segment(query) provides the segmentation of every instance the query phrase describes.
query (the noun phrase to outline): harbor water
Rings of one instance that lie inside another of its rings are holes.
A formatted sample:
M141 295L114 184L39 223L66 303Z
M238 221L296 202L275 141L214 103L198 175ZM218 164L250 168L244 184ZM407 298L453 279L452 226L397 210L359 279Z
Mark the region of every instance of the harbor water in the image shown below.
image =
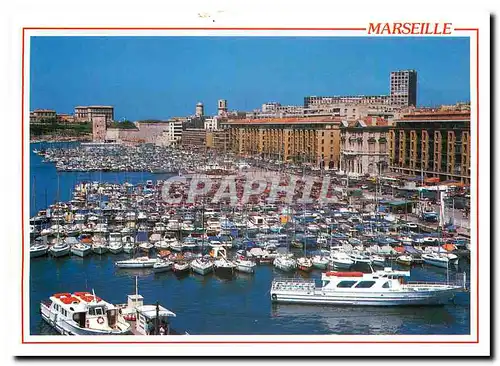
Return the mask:
M178 277L171 272L154 274L150 269L139 270L121 269L115 268L114 261L130 257L124 253L116 255L108 254L100 256L94 254L84 258L72 256L55 258L49 256L31 259L29 264L30 278L29 294L31 334L56 334L41 318L39 308L41 301L58 292L90 291L112 303L125 303L127 294L133 294L135 290L135 277L138 277L139 292L148 304L159 303L177 314L171 325L178 331L204 335L215 334L342 334L347 335L390 334L470 334L470 293L459 293L454 302L445 306L409 307L344 307L271 304L269 290L273 278L294 276L280 272L270 265L258 265L253 275L237 274L233 279L225 279L212 274L203 277L194 274ZM41 157L30 153L30 211L31 215L53 203L57 200L67 201L75 184L81 181L121 182L139 183L151 179L163 179L169 175L134 172L95 172L89 173L63 172L57 173L54 164L43 163ZM446 281L447 269L425 266L414 266L411 271L411 281ZM466 272L469 278L469 265L466 260L461 260L455 272ZM321 271L315 270L304 277L320 279ZM37 144L32 144L30 150L41 147Z

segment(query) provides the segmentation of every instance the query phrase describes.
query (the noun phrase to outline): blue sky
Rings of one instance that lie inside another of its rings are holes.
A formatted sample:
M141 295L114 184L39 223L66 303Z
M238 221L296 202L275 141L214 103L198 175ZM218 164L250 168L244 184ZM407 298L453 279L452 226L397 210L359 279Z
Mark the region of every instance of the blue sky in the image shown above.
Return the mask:
M418 105L449 104L470 99L470 63L468 38L376 37L108 37L32 37L31 43L30 86L30 109L50 108L62 113L72 113L75 105L115 105L115 118L135 120L151 118L164 119L169 117L194 114L195 103L203 101L206 114L215 114L218 99L227 99L230 110L252 110L260 107L263 102L275 101L285 104L303 104L303 97L308 95L377 94L389 94L389 71L414 68L418 73Z

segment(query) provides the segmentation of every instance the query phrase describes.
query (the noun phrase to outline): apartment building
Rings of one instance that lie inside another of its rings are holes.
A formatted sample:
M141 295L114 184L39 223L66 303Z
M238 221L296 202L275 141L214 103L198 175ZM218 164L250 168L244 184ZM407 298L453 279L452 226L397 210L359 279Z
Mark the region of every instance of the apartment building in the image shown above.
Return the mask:
M440 179L440 181L453 180L470 183L471 147L470 111L438 110L431 111L427 110L423 111L416 110L395 120L389 131L389 170L396 172L414 176L435 177Z
M309 163L323 168L338 169L340 152L340 128L341 119L337 117L298 117L294 118L273 118L229 120L221 123L222 127L228 130L229 138L229 148L235 153L242 156L257 156L291 162L300 162Z

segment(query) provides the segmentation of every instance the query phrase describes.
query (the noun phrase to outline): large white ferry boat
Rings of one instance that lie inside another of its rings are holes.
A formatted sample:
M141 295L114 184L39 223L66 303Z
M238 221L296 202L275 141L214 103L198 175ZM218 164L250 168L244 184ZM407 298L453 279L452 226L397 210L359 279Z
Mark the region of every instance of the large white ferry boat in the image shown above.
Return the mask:
M55 330L64 335L110 335L131 334L131 325L126 321L117 307L88 292L75 292L73 293L57 293L50 297L48 301L42 301L40 305L41 314L43 319L52 326Z
M322 274L322 285L317 287L314 280L292 279L277 279L273 281L270 292L271 300L278 303L326 304L333 305L386 306L419 305L443 305L452 299L456 293L465 289L465 272L459 280L452 283L418 283L406 282L406 278L410 276L410 271L395 271L388 267L383 270L370 273L354 272L327 272Z

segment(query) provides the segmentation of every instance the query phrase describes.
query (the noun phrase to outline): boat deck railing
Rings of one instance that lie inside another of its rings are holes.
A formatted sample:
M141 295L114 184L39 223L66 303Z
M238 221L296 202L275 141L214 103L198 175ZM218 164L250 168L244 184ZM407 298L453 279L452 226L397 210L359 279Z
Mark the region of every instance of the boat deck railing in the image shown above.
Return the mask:
M298 291L303 291L308 292L316 290L315 280L297 279L275 279L272 283L271 289L274 290Z

